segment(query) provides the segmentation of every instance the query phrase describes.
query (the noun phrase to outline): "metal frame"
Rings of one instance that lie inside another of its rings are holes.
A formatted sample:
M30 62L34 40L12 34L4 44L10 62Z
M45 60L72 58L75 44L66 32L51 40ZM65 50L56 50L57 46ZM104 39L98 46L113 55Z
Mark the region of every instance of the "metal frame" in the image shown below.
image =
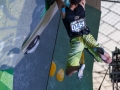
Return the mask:
M113 90L120 90L120 86L118 84L120 81L120 49L119 49L116 47L114 52L112 52L112 62L109 66L109 72L111 80L113 86Z

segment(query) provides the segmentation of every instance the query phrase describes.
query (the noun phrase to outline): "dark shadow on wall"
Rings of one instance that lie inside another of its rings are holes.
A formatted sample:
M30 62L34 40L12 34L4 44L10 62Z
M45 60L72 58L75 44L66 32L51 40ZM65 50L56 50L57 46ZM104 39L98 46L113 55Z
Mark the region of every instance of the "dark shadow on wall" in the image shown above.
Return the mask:
M14 54L19 54L20 53L20 49L16 47L10 50L9 51L7 55Z
M5 64L1 66L0 69L1 70L5 70L9 68L9 69L13 69L14 68Z
M40 22L42 18L48 9L49 9L50 5L52 5L54 2L54 0L36 0L36 3L37 5L33 12L32 18L32 22L30 26L30 32L28 36L30 36Z
M41 20L42 19L41 15L44 11L45 7L44 4L45 6L45 1L43 0L36 0L36 3L37 5L33 12L32 17L32 22L30 26L30 31L29 35L33 34L32 33L35 29Z
M47 11L49 7L47 3L49 2L45 0L36 0L36 3L37 5L34 10L32 16L32 23L30 25L30 31L25 40L24 40L25 42L32 33L33 33L35 29L38 25L46 12Z

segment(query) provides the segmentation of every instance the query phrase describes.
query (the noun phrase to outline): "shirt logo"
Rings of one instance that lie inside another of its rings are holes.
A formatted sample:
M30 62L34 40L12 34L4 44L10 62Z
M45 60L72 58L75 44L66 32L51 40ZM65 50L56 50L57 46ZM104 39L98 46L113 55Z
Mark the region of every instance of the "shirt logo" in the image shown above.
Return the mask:
M75 16L74 18L75 20L79 19L79 16Z

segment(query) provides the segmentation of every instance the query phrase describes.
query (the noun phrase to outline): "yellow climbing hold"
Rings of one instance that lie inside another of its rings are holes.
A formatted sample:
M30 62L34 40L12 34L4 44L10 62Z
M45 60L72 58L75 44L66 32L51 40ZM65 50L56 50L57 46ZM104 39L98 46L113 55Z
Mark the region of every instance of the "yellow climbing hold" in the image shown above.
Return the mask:
M82 55L80 60L80 64L84 64L85 63L84 58L84 52L82 52Z
M58 81L63 81L64 77L64 70L62 69L60 69L57 74L56 77Z
M51 67L50 70L50 74L48 74L52 77L55 73L56 69L56 64L52 61Z

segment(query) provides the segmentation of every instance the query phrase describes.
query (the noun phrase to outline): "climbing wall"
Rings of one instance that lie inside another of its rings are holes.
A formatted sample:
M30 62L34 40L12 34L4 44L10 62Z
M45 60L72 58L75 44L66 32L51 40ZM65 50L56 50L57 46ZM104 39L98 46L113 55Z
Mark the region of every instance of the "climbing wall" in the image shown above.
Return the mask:
M18 63L23 56L24 55L20 53L20 50L23 42L27 37L27 36L31 35L31 34L34 30L38 24L45 13L46 12L46 8L45 3L47 3L43 0L10 0L0 0L0 33L1 34L0 37L0 69L6 69L11 67L15 67L17 63Z
M24 56L24 54L20 52L21 47L24 41L35 29L38 24L41 20L44 15L45 14L48 7L46 7L46 2L43 0L17 0L4 0L0 1L0 21L1 19L0 26L0 34L1 32L0 39L0 70L4 70L4 72L2 71L0 71L0 81L1 79L0 86L0 90L24 90L26 87L26 90L39 90L40 88L43 90L45 90L48 77L49 70L52 54L53 49L54 45L55 38L56 36L56 32L58 25L57 23L59 18L59 13L57 14L53 21L45 30L45 31L41 37L41 42L39 48L37 48L37 52L34 53L29 55ZM14 80L13 78L13 74L11 75L6 72L8 68L14 68ZM54 25L57 25L54 27L50 27ZM34 82L36 83L34 86ZM49 45L46 44L49 43ZM12 78L9 77L12 76ZM47 54L47 59L46 57ZM44 76L41 75L43 74ZM40 81L45 81L43 82ZM35 87L34 89L32 88Z
M64 27L62 21L59 22L60 13L58 11L57 13L53 18L49 24L41 35L41 38L40 43L37 49L34 53L26 55L20 52L21 47L24 41L28 36L32 34L39 22L40 22L46 11L46 9L45 0L1 0L0 3L0 21L1 19L0 26L0 71L0 90L11 90L13 87L13 90L47 90L62 90L60 89L69 90L79 90L77 89L86 90L92 90L92 69L93 59L90 55L85 52L86 58L85 56L85 60L87 60L91 58L91 61L85 62L86 64L86 69L84 73L85 74L82 80L83 81L78 81L77 77L77 73L70 77L67 77L64 72L66 66L65 66L69 49L69 39L66 32ZM97 10L87 5L86 10L87 8L86 13L88 13L87 20L88 25L92 31L90 32L96 37L97 37L97 33L98 31L100 11ZM54 69L52 74L49 78L49 73L51 63L55 64L54 65ZM13 71L12 74L5 70L9 68L14 68L14 81L13 78ZM89 89L85 87L89 85ZM92 20L91 22L89 19L90 17ZM95 27L92 26L95 25ZM59 30L58 28L59 25Z

